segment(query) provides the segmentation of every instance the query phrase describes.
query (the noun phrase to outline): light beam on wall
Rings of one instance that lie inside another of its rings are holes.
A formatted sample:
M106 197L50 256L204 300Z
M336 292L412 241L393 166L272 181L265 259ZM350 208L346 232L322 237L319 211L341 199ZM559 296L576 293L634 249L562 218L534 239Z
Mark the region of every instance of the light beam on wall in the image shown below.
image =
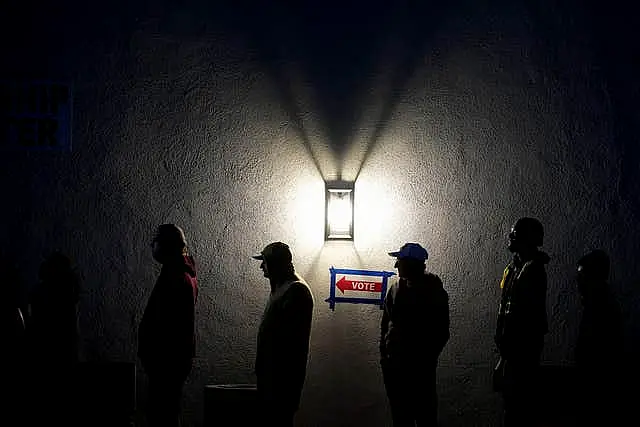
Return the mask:
M354 200L354 186L353 182L334 181L326 183L326 209L325 240L353 240Z

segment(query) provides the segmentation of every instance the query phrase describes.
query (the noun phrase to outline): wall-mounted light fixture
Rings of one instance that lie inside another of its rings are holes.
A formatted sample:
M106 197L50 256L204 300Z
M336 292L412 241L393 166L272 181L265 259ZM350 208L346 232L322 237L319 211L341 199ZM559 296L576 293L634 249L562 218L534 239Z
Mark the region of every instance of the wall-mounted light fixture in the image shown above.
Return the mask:
M325 231L325 240L353 240L354 201L354 182L333 181L331 182L326 182L326 209L325 214L326 218Z

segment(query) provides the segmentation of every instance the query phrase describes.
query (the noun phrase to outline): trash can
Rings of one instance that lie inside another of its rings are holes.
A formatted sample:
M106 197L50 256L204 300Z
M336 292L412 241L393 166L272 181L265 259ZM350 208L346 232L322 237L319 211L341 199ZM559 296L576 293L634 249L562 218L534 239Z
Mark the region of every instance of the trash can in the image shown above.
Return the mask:
M206 385L204 392L204 427L224 427L228 426L241 427L252 427L258 425L258 410L257 389L255 384L223 384L219 385Z

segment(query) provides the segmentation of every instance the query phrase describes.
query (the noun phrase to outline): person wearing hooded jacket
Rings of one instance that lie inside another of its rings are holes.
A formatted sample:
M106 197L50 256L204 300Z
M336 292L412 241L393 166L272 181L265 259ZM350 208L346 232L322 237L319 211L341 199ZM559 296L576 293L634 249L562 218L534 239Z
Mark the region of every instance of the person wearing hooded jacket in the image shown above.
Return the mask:
M148 378L148 398L147 419L149 427L162 426L180 426L180 408L183 386L191 370L193 358L195 354L195 307L198 291L196 269L193 257L188 255L186 240L182 229L172 224L164 224L159 226L152 242L152 251L154 259L163 265L146 307L139 327L138 344L138 355Z
M580 425L615 425L625 418L620 415L625 410L621 402L626 394L619 392L625 388L622 379L625 375L624 358L623 316L621 306L609 281L610 267L610 258L606 252L600 249L591 251L578 260L576 278L583 309L575 351L578 390L577 397L580 404L577 415Z
M535 402L538 390L536 380L545 336L548 331L546 306L547 278L545 266L550 259L546 253L538 249L543 244L544 230L542 224L535 218L524 217L519 219L512 228L508 236L509 241L508 248L514 255L512 260L505 269L500 285L502 292L497 321L495 340L500 359L496 368L498 384L494 384L496 390L502 393L504 401L504 425L508 427L512 426L525 427L533 424L538 411Z
M425 272L428 253L422 246L416 243L406 243L400 250L388 254L397 259L395 266L398 270L399 282L391 286L385 298L381 326L380 351L383 378L391 412L394 427L413 426L438 426L436 380L436 370L439 357L450 336L450 326L448 297L441 280L436 274Z

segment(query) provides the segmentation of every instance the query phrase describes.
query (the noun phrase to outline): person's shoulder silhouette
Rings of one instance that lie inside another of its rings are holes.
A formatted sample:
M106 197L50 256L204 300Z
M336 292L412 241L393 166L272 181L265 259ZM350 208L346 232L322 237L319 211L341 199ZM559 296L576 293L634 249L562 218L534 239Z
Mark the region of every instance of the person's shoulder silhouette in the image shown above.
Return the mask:
M39 270L39 278L40 282L36 293L45 295L50 301L63 302L74 304L78 301L79 286L78 279L70 258L62 253L57 251L50 254L42 263Z

